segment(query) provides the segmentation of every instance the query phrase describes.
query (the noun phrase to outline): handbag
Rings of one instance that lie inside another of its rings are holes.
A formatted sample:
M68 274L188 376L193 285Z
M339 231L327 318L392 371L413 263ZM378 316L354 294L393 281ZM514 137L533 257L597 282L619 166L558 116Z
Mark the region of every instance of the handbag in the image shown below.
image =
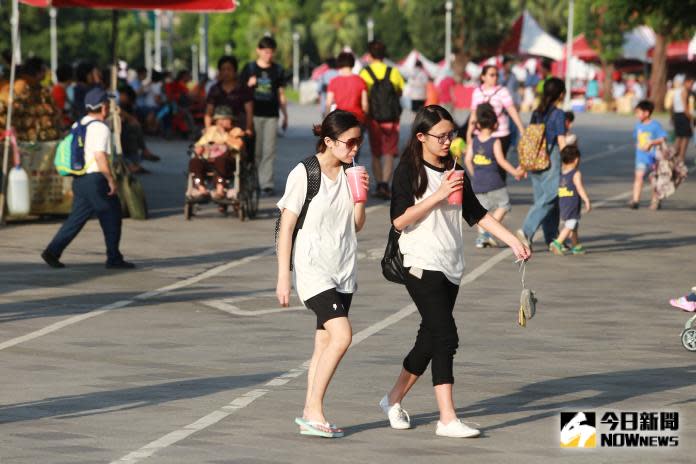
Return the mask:
M399 246L399 240L401 232L396 229L392 226L389 232L387 244L385 250L384 255L381 261L382 272L385 278L390 281L399 284L405 285L406 281L406 271L403 264L403 255L400 251Z
M518 155L520 166L527 171L533 171L531 172L542 171L548 169L550 165L550 158L547 150L546 141L546 125L549 115L554 110L550 110L539 123L533 116L532 121L523 133L518 145Z
M520 306L518 312L518 325L521 327L526 327L528 320L533 318L536 312L536 305L538 301L534 291L526 287L525 282L526 261L522 261L520 265L522 288L520 299Z

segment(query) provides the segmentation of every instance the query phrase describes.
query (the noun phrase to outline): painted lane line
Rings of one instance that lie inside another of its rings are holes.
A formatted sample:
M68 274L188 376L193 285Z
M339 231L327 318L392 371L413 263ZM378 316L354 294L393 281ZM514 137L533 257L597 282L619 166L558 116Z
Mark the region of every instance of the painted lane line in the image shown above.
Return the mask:
M205 271L199 274L172 284L150 291L139 294L128 300L122 300L98 307L85 313L68 318L22 336L16 337L0 343L0 351L43 336L88 319L102 315L111 310L126 307L137 301L144 301L194 284L239 266L250 263L261 258L275 253L274 247L270 247L249 256L228 262ZM385 204L378 204L366 208L366 214L385 207Z
M147 444L137 450L127 454L119 459L111 462L111 464L135 464L176 443L221 421L237 411L248 406L271 391L269 388L252 390L196 421ZM416 305L411 303L388 317L362 330L353 336L351 349L366 339L396 323L416 312ZM464 277L461 285L465 285L474 281L511 253L510 249L505 249L487 260ZM263 387L281 386L305 373L309 367L310 359L298 366L268 381Z
M88 319L96 317L115 309L119 309L130 305L136 302L146 300L179 289L189 286L238 266L249 263L274 253L274 248L268 248L252 255L242 258L214 267L199 274L167 286L140 294L130 299L117 301L94 309L79 315L73 316L22 336L16 337L1 343L0 344L0 351L43 336Z

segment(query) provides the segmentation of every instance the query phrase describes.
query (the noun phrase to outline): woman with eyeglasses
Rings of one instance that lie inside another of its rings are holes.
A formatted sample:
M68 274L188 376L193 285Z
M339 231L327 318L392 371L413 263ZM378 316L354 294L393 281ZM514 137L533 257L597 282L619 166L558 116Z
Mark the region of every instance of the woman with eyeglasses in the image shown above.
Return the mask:
M506 87L498 85L498 71L495 65L487 65L483 67L480 79L481 85L474 90L472 95L471 112L467 129L467 143L471 144L473 135L478 133L477 126L476 109L482 103L489 103L494 109L498 123L497 129L491 134L495 138L500 139L502 146L504 157L506 157L511 145L510 119L515 124L520 134L524 134L524 127L518 113L512 97ZM505 179L505 172L501 170L501 174Z
M403 399L431 362L432 380L440 414L435 433L440 436L461 438L479 436L479 431L464 424L457 418L453 398L453 360L458 344L458 336L453 311L464 269L462 217L471 226L477 224L511 247L517 259L526 260L531 256L530 250L483 208L475 196L469 178L452 175L454 171L464 169L455 163L449 153L450 144L456 133L452 116L443 107L432 105L420 110L415 117L410 138L394 175L391 205L391 217L394 228L401 232L399 244L407 274L405 286L422 317L415 344L404 360L402 369L393 387L381 400L380 406L389 419L391 427L397 429L410 429L410 416L401 406ZM450 194L463 189L462 205L451 205L447 200Z
M292 280L298 295L306 307L316 313L316 330L314 336L314 350L309 367L307 392L303 415L295 420L302 434L332 438L343 436L343 431L327 421L324 413L323 400L329 383L339 363L352 342L352 328L347 316L356 287L357 255L357 233L365 224L365 205L354 201L344 169L345 165L351 163L362 142L360 123L352 113L336 110L328 115L320 126L315 126L314 132L319 138L316 155L299 164L289 174L284 195L277 204L281 214L277 245L278 271L276 294L281 307L288 307ZM320 184L316 194L305 207L307 191L316 191L316 181ZM304 209L306 214L295 235L296 225ZM369 184L368 175L364 173L361 179L366 190Z

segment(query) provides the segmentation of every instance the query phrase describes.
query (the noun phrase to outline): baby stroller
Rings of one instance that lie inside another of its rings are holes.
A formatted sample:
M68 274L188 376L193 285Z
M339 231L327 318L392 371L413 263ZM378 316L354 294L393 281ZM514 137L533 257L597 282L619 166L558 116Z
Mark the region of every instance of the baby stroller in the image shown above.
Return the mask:
M696 352L696 315L694 315L686 322L683 330L681 336L682 344L686 350L693 352Z
M253 157L249 156L245 150L231 150L228 155L234 158L235 168L234 175L226 181L224 197L217 199L209 195L196 195L196 187L194 183L194 177L193 173L187 173L187 182L184 209L184 218L189 221L194 215L197 208L205 204L214 203L227 216L230 206L235 214L241 221L255 218L258 211L260 192L257 170ZM217 173L210 168L205 174L205 178L201 180L209 191L215 191ZM193 150L193 146L190 146L186 154L190 158L197 156ZM237 190L236 196L227 194L232 192L232 188Z

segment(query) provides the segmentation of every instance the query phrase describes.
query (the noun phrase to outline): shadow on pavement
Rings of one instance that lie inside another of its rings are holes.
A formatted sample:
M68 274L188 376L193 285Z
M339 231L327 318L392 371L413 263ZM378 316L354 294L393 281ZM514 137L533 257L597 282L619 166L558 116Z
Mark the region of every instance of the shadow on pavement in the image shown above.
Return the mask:
M25 288L70 285L103 276L109 276L124 273L132 273L148 271L154 268L164 268L193 265L198 266L205 265L207 269L235 260L256 254L269 247L256 247L231 251L218 251L196 255L181 256L158 259L132 260L139 266L132 270L108 270L104 268L105 255L95 255L95 263L83 263L71 264L68 252L60 259L66 264L66 268L60 269L51 269L43 262L37 251L35 263L25 262L0 262L0 273L3 277L2 284L8 286L12 292ZM272 238L269 231L268 245L270 248ZM125 259L133 259L129 255ZM1 296L5 291L0 291Z
M64 418L79 417L123 411L162 404L183 399L192 399L235 389L244 388L263 383L279 375L281 372L269 372L262 374L200 378L114 390L100 391L77 395L63 396L10 405L0 405L0 424L59 417Z
M93 295L89 294L81 295L76 295L27 301L21 303L22 307L17 303L8 303L0 304L0 323L47 317L70 316L89 312L100 306L117 301L133 299L135 295L130 292L116 292ZM117 308L109 311L132 310L136 307L144 307L169 303L180 303L229 298L273 292L275 288L267 288L247 291L217 291L187 292L186 289L156 297L152 297L145 300L136 300L131 304L122 308ZM192 309L199 309L203 306L196 306ZM95 301L97 296L100 301Z
M509 414L524 414L524 417L505 420L496 424L483 426L484 431L507 428L556 416L560 411L593 408L606 408L614 404L652 394L693 386L696 382L696 364L674 367L630 370L574 376L531 383L510 394L490 398L466 407L457 409L457 414L465 421L485 416ZM382 420L373 422L344 427L347 435L389 426L388 421ZM412 415L411 420L414 426L429 424L439 419L439 411L424 414ZM577 399L566 399L567 395L578 394L587 391L587 396ZM665 405L665 407L696 401L693 399ZM563 400L554 400L561 396Z

